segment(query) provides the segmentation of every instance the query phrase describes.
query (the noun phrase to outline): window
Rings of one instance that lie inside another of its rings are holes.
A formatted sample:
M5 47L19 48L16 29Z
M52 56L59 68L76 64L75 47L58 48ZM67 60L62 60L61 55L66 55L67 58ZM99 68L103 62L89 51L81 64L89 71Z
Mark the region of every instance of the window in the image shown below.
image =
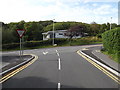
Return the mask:
M59 33L59 35L63 35L63 33Z

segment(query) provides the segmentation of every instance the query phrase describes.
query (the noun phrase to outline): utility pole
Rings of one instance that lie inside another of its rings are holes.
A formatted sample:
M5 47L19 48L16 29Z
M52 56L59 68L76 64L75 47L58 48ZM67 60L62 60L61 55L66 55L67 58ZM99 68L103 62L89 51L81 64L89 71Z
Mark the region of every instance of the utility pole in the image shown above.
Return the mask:
M54 47L54 20L56 19L53 19L53 42L52 43Z

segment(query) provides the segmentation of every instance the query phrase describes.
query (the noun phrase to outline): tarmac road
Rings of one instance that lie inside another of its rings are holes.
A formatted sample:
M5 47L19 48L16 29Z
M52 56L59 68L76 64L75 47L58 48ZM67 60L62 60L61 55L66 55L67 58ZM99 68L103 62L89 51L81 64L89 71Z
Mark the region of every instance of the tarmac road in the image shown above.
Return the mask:
M84 48L94 46L92 45L84 45L86 46L81 46L63 47L57 47L53 48L41 49L25 50L24 53L28 54L32 54L30 53L37 55L39 58L31 65L8 80L6 81L2 84L3 88L118 88L118 84L113 80L101 71L95 67L79 55L76 52L76 51ZM18 53L18 51L13 51L15 52L8 52L11 53ZM98 45L93 45L96 46Z

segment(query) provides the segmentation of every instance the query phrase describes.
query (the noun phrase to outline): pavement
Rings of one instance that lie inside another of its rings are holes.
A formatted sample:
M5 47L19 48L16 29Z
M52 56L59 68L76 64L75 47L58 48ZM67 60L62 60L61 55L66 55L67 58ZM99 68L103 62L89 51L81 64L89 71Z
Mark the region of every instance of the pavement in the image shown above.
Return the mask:
M93 58L97 60L105 65L106 65L115 70L119 72L120 74L120 64L119 64L106 55L104 54L100 51L103 47L101 46L97 47L91 47L86 49L86 50L83 50L81 51ZM87 50L87 49L88 49L89 50Z
M24 50L24 53L27 54L31 54L31 53L38 56L38 60L36 61L28 67L12 77L6 81L2 83L3 90L7 88L41 88L40 90L42 90L42 88L50 88L55 88L59 90L63 90L61 89L68 90L74 88L73 90L75 89L82 90L84 88L92 88L96 88L92 90L97 90L99 88L103 88L103 90L106 90L105 88L109 88L107 90L118 90L119 84L107 75L100 70L95 67L81 56L76 53L76 51L81 50L83 50L83 48L90 48L92 53L95 49L94 55L95 54L94 56L98 54L99 53L95 51L102 47L100 46L102 45L82 45L84 46L79 46L63 47L59 47L42 49ZM10 54L15 54L19 53L19 51L15 51L13 52L7 52L3 54L5 54L9 53ZM115 67L113 66L112 66L113 68Z
M2 58L2 60L0 62L0 70L1 68L3 73L4 71L9 69L27 60L31 58L33 56L29 55L22 55L21 59L20 56L21 55L13 54L2 54L0 58Z

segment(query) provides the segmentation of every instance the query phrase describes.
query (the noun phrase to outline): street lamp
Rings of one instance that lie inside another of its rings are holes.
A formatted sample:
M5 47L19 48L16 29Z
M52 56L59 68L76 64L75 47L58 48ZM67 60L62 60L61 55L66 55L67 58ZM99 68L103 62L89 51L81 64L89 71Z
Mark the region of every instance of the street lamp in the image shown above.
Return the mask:
M53 19L53 42L52 43L54 47L54 20L56 19Z
M111 29L112 18L111 16L110 27L110 31Z

